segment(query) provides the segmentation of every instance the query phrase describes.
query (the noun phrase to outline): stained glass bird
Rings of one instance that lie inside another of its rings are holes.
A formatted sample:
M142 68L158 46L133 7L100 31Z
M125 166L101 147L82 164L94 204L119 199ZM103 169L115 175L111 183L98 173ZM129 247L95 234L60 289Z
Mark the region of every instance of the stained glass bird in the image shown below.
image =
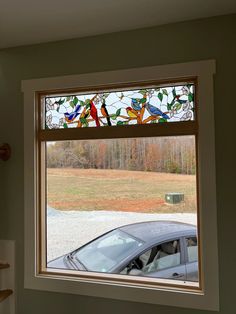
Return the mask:
M151 116L160 116L165 119L169 119L169 116L165 113L164 113L158 108L148 103L147 103L144 105L147 110Z
M79 115L79 113L81 106L82 105L78 104L73 112L69 113L68 112L64 113L65 119L67 122L73 122L75 118Z
M130 107L127 107L126 110L127 113L130 118L137 118L138 116L138 112Z
M177 102L181 104L185 104L187 101L188 100L183 100L179 98L183 95L176 95L173 99L171 103L172 106L175 102Z
M110 127L112 125L110 119L106 106L105 101L103 101L101 108L101 112L104 118L105 117L107 121L107 123Z
M180 104L184 104L188 101L186 100L184 100L178 99L178 101Z
M101 126L100 125L100 123L98 117L97 110L92 100L90 102L90 115L95 121L97 127Z
M141 106L138 100L139 99L133 98L131 100L131 106L134 110L139 111L140 111L142 107Z

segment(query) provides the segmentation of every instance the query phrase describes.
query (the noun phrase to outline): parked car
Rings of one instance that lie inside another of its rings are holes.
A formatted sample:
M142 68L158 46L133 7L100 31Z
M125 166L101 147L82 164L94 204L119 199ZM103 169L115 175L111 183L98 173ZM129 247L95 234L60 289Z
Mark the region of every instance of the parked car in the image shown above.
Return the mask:
M67 269L120 274L152 277L194 281L198 281L198 259L197 236L196 227L192 225L178 222L162 221L151 221L126 225L112 230L100 236L79 248L71 252L53 260L48 263L47 267L52 268Z

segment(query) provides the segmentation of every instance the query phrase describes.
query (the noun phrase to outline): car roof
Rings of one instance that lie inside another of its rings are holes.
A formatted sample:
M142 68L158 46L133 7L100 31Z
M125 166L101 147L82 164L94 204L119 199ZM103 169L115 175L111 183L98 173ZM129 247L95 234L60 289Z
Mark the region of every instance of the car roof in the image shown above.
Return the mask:
M170 221L150 221L146 222L141 222L123 226L118 229L127 233L134 237L146 242L150 242L155 241L158 237L160 241L163 237L164 239L171 238L177 236L182 236L190 234L196 234L196 226L190 224L178 222Z

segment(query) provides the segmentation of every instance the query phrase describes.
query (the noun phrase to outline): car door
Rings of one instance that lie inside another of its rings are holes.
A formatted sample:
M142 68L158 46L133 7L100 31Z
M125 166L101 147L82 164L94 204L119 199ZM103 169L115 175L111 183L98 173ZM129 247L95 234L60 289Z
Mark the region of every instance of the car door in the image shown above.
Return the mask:
M125 273L129 275L138 275L150 277L170 279L186 280L186 270L184 257L183 250L183 245L181 239L172 239L174 240L164 242L144 252L133 260L121 273Z
M197 237L195 236L185 237L186 253L186 278L188 281L192 281L196 282L199 281L198 270L198 252Z
M159 245L160 249L155 257L151 263L145 267L144 272L146 276L150 277L170 279L186 280L186 270L184 262L184 257L182 243L179 239L175 239L170 241L164 242Z

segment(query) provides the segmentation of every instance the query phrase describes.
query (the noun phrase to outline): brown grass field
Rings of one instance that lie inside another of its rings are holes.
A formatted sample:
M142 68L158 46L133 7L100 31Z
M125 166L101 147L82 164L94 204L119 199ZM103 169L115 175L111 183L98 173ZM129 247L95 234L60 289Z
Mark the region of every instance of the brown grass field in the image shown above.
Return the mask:
M116 170L90 169L84 169L52 168L47 170L48 200L49 206L61 210L72 210L85 211L98 210L153 213L192 213L196 212L196 177L192 175L171 174L151 172ZM167 192L180 192L185 194L185 199L182 203L175 205L166 204L164 198Z

